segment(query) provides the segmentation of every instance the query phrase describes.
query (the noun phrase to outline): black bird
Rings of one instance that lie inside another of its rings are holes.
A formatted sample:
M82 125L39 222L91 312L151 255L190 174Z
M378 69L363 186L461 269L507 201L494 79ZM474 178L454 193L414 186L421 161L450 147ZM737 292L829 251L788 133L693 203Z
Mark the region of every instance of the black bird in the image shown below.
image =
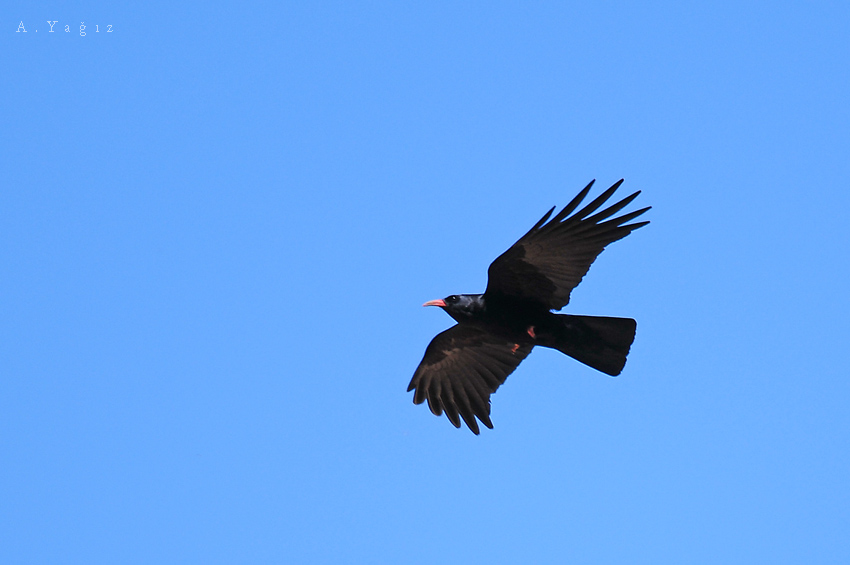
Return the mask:
M427 401L431 412L439 417L444 411L453 425L459 429L461 417L473 433L479 434L478 419L491 430L490 397L536 345L552 348L610 376L620 375L635 335L636 321L628 318L583 316L551 313L568 304L571 292L580 282L597 256L609 245L650 222L628 223L651 208L645 208L605 221L633 201L640 191L594 214L615 192L622 183L621 179L589 204L573 214L590 190L593 180L563 209L549 220L555 208L550 209L529 231L491 264L488 270L488 283L484 294L461 294L427 302L422 306L440 306L458 323L432 339L407 389L415 391L413 400L416 405Z

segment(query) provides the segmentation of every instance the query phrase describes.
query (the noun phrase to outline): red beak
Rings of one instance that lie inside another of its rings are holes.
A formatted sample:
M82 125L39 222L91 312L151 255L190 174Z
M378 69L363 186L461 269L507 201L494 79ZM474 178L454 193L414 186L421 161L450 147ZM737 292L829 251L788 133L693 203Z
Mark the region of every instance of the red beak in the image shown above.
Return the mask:
M442 299L438 299L436 300L432 300L427 302L422 305L424 306L433 306L446 307L446 302Z

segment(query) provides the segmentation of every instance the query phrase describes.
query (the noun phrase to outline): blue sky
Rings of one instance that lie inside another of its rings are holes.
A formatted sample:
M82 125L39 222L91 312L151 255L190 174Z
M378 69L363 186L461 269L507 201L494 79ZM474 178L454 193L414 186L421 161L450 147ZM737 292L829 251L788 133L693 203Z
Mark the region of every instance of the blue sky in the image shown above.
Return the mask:
M850 8L842 2L594 3L248 2L227 6L217 3L6 2L3 6L0 227L0 545L8 563L258 562L300 563L838 563L850 561L850 427L847 359L850 273L846 214L850 201ZM624 176L624 195L636 189L652 223L602 253L564 312L635 317L639 330L623 375L611 379L551 350L536 350L492 398L494 429L475 436L413 404L406 386L430 339L452 320L421 303L453 293L484 291L487 266L553 205L564 205L593 177L602 189Z

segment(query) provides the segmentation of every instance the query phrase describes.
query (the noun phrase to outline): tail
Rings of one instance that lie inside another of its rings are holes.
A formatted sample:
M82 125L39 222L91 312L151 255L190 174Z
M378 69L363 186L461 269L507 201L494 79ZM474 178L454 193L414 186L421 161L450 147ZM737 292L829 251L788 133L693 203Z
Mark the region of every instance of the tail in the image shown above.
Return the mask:
M556 349L580 362L611 376L617 376L623 370L630 347L634 340L637 321L627 318L601 317L553 314L558 320L557 329L549 335L541 335L539 344Z

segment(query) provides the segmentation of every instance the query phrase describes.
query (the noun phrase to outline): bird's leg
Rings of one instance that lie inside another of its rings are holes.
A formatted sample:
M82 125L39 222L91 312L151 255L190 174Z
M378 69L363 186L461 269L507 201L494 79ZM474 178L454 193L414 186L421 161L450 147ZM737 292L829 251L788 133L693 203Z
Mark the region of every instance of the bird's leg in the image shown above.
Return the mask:
M535 328L533 325L527 328L527 332L529 336L533 339L536 339Z
M511 352L515 354L517 351L519 347L519 344L514 344L511 349Z

